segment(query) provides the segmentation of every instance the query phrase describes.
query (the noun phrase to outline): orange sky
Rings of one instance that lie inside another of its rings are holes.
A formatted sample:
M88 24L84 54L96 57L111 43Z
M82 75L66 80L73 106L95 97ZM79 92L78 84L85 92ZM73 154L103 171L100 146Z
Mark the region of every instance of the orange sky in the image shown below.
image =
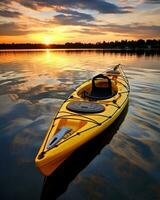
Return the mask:
M69 1L63 0L38 0L34 1L24 0L0 0L0 43L24 43L28 42L35 43L42 43L47 44L54 43L77 42L90 42L118 40L127 39L129 40L134 39L160 39L160 0L107 0L67 0Z

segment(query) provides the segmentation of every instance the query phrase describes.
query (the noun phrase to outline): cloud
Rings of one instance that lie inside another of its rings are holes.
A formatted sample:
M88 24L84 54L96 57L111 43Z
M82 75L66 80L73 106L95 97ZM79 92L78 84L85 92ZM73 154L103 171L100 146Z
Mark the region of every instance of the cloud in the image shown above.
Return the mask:
M22 26L15 24L17 23L11 22L9 23L1 23L0 26L0 35L3 36L12 36L25 35L29 33L31 32L27 30L25 30L25 26L24 25Z
M160 0L131 0L133 1L125 0L119 0L120 3L124 4L137 5L145 3L150 4L159 4L160 2Z
M153 4L160 4L160 0L144 0L144 3Z
M0 16L5 17L9 17L10 18L14 17L18 17L22 14L20 12L14 11L4 10L0 10Z
M73 30L71 31L77 32L82 34L93 35L105 35L108 33L104 30L105 31L100 31L100 28L96 27L98 28L83 28L79 30Z
M59 12L67 15L64 16L68 17L67 16L75 17L79 20L92 21L94 20L94 17L91 15L84 13L73 10L67 9L68 10L64 9L62 10L59 11Z
M120 25L116 24L109 24L102 27L102 31L110 32L122 34L125 34L136 37L137 39L137 37L141 38L139 37L147 38L158 37L159 35L160 30L160 26L150 25L142 24L138 23L135 23L131 24Z
M35 29L34 28L33 26L31 30L26 24L18 24L13 22L7 23L1 23L0 26L0 35L3 36L17 36L46 31L48 27L56 24L71 25L77 26L75 25L81 26L81 29L70 30L70 32L75 33L77 32L81 34L88 35L106 35L109 33L119 34L120 35L133 36L136 38L141 37L145 38L149 38L158 37L159 35L160 30L160 26L156 25L150 25L139 23L126 24L120 25L121 24L112 23L104 24L100 25L89 22L94 20L94 18L88 16L88 20L85 21L83 15L85 13L76 12L78 11L67 10L63 10L63 14L56 15L55 18L51 21L44 22L40 22L36 20L36 24L40 23L40 26ZM33 25L35 22L35 20L33 20ZM72 14L70 17L70 13ZM43 25L43 29L42 27L41 25ZM32 19L29 20L32 21Z
M133 7L127 6L121 7L116 5L112 3L111 3L101 0L88 1L90 0L84 2L87 2L81 6L83 7L81 8L85 9L86 5L89 10L89 7L92 11L92 9L101 12L99 13L108 14L112 14L110 13L119 14L129 13L132 11L130 10L134 8Z
M12 18L14 19L7 19L8 23L0 22L0 35L11 36L15 36L26 35L32 33L43 33L52 32L56 34L55 26L61 30L61 25L72 26L76 27L65 27L64 32L68 30L71 36L72 35L77 32L81 34L85 34L92 35L105 35L109 33L121 35L126 35L133 36L139 38L144 36L150 38L154 36L157 37L159 36L160 28L157 21L158 19L159 9L156 4L160 3L160 0L133 0L134 3L130 3L131 1L127 4L127 0L120 0L107 2L107 0L41 0L37 0L33 1L27 0L0 0L0 16L5 17ZM122 19L117 17L117 19L113 18L114 23L105 24L106 18L103 19L102 17L107 17L102 14L122 14L129 13L133 11L134 8L134 14L136 17L132 19L125 18L125 19L121 16L125 21L119 21ZM138 14L139 12L141 17L145 18L140 22L147 21L144 24L140 23L130 23L136 21ZM136 16L136 9L140 3L145 7L138 11ZM152 15L150 22L145 17L150 15L148 14ZM149 4L154 4L151 9L148 9ZM155 20L152 26L150 25L154 18ZM146 4L148 4L146 12L145 11ZM136 7L128 6L125 5L133 5ZM101 13L98 17L97 12ZM111 3L109 2L119 2L117 3ZM72 32L71 28L75 29ZM22 9L24 11L22 14ZM26 8L22 7L25 6Z
M109 24L103 27L107 28L106 29L106 30L115 32L120 33L132 33L143 34L141 35L145 34L145 31L153 32L153 31L157 34L158 34L160 30L160 26L148 25L143 24L139 23L135 23L131 24L120 25L114 24Z
M76 25L85 26L90 24L87 22L93 21L95 20L93 16L88 14L75 11L73 10L63 9L57 12L63 13L55 16L54 15L54 19L53 22L57 24L66 25Z
M160 15L160 8L154 8L154 9L151 9L148 11L148 10L142 13L146 16L148 17L148 16L152 16L153 17L154 16L156 18L156 15L158 19ZM154 15L155 15L155 16Z
M52 8L56 10L60 8L84 9L84 10L88 9L89 10L95 10L101 13L108 14L113 13L117 14L130 13L133 8L134 7L128 6L123 6L121 7L116 5L112 3L107 2L104 0L64 0L38 0L34 1L22 0L11 0L17 2L24 6L35 10L39 10L39 9L44 7L48 7ZM3 2L8 2L8 0L3 0Z
M95 34L99 32L99 33L106 34L110 32L116 34L120 34L129 36L139 37L143 37L147 38L156 37L159 35L160 30L160 26L151 26L144 24L136 23L132 23L134 24L126 24L122 25L116 24L96 25L93 27L88 28L84 28L77 32L79 32L85 34L89 34L94 32Z
M0 5L5 4L11 2L8 0L1 0L0 3Z

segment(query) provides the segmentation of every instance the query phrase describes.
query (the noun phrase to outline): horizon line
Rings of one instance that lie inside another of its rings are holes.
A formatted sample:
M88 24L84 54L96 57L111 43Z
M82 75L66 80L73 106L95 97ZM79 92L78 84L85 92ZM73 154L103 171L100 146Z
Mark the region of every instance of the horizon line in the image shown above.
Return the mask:
M91 42L86 43L88 42L79 42L81 41L73 42L58 43L54 43L46 44L42 42L43 43L39 43L25 42L21 42L19 43L15 42L5 43L7 42L3 43L0 43L1 46L2 44L5 45L5 44L8 45L14 45L25 44L40 45L50 46L51 45L64 45L69 43L74 44L91 44L96 45L98 43L102 43L100 44L105 43L112 43L125 41L126 42L131 42L146 41L144 42L149 41L160 41L160 37L159 39L144 39L130 40L124 39L118 40L108 41L106 40L94 42L93 43Z

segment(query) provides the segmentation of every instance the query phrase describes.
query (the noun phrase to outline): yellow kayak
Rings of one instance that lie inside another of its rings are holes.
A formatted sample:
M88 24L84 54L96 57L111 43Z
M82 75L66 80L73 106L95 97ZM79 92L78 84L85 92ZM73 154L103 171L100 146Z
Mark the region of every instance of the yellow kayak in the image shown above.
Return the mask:
M122 69L121 65L118 65L113 68L109 70L102 74L99 74L92 79L87 81L80 85L62 105L57 114L50 127L35 159L35 163L38 168L43 175L48 176L65 160L78 148L99 134L115 121L115 120L120 114L124 109L128 102L129 92L129 84L127 79Z

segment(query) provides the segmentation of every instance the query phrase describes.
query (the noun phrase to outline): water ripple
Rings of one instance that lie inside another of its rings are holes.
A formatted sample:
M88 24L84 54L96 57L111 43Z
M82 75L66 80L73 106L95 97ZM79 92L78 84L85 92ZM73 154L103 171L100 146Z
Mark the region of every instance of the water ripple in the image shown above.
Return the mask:
M159 66L160 56L155 56L147 57L145 56L117 54L95 51L58 51L24 52L9 52L0 54L0 103L1 107L0 112L0 143L1 151L4 156L0 158L1 166L1 181L0 185L2 189L0 195L8 199L32 199L39 199L42 185L42 177L35 168L34 163L34 158L43 140L45 134L53 118L61 104L78 85L98 73L106 71L106 66L108 66L120 63L126 65L125 70L130 83L131 93L130 93L128 114L111 142L102 149L98 154L90 160L83 170L78 173L66 189L59 199L91 199L95 198L106 199L143 199L147 200L154 199L160 199L159 186L160 188L160 161L159 157L160 151L160 129L159 125L160 119L160 100L159 96L160 92L160 71ZM62 182L59 184L62 189L69 175L64 176L62 171ZM82 160L85 161L87 153ZM58 183L56 177L54 182Z

